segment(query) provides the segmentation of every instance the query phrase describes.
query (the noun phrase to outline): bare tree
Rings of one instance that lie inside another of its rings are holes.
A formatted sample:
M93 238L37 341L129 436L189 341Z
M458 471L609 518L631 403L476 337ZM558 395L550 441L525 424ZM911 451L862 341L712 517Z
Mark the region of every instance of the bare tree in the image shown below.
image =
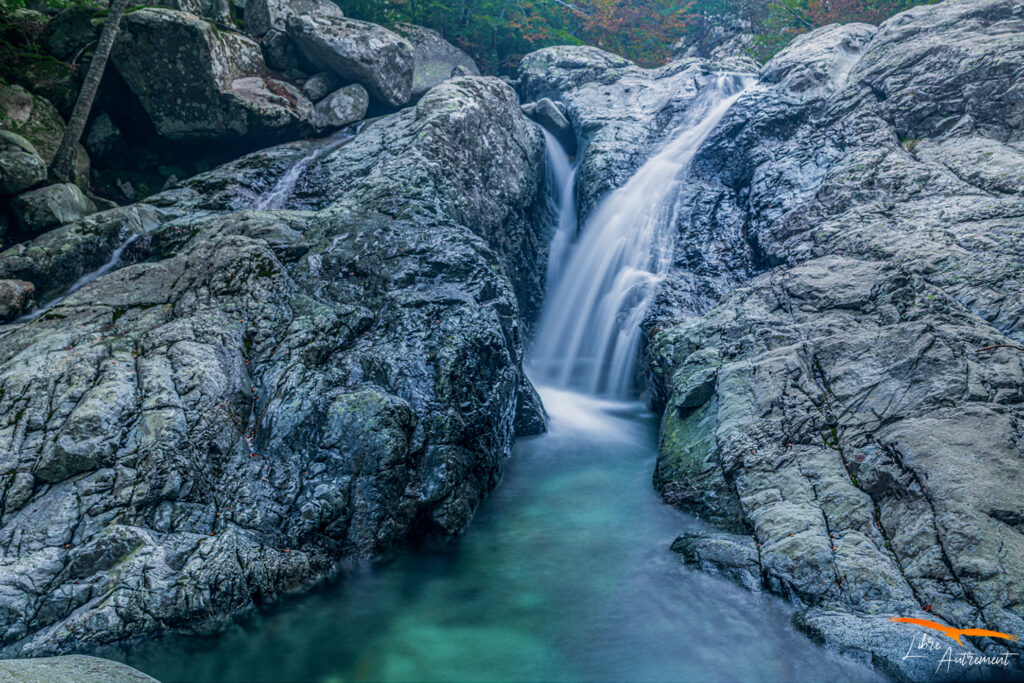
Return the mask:
M70 182L74 175L75 162L78 145L84 130L113 45L117 35L121 19L129 0L112 0L94 54L59 147L50 167L50 175L56 182Z

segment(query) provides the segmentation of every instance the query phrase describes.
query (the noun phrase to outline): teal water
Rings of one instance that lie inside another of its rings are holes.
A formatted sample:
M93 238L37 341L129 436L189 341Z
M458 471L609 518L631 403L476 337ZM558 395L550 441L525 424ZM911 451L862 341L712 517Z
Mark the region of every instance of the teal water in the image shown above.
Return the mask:
M600 402L581 396L549 390L541 392L552 418L549 434L519 441L500 487L483 504L463 538L441 547L402 550L387 562L368 566L327 589L260 614L217 638L163 641L126 653L125 661L167 683L214 681L242 682L459 681L871 681L868 670L824 652L792 629L785 604L682 566L668 547L679 533L700 523L662 504L650 485L657 439L657 419L638 404Z

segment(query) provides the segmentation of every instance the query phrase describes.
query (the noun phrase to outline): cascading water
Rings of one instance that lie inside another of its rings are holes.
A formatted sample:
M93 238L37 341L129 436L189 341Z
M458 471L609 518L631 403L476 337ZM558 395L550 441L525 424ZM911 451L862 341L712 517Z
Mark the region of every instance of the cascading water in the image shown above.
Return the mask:
M539 382L592 394L625 397L631 388L633 368L639 349L642 321L671 263L676 227L680 218L680 195L689 164L699 147L735 101L754 81L748 76L722 75L699 96L667 144L644 164L626 184L601 201L588 220L564 267L553 259L549 273L549 293L532 358L532 373Z
M322 156L333 151L342 145L348 142L358 134L359 127L348 127L337 131L295 164L280 178L272 189L261 197L257 203L256 209L261 210L281 209L285 207L302 175L310 165Z
M552 213L557 219L549 249L546 289L551 292L555 286L562 271L578 226L576 206L575 188L576 170L570 159L557 139L547 129L542 129L545 137L545 144L548 167L549 202Z
M124 251L139 239L140 235L134 232L115 249L106 263L95 270L84 275L69 287L67 291L44 305L32 310L18 318L13 322L27 322L37 318L53 308L82 288L114 269L120 262Z

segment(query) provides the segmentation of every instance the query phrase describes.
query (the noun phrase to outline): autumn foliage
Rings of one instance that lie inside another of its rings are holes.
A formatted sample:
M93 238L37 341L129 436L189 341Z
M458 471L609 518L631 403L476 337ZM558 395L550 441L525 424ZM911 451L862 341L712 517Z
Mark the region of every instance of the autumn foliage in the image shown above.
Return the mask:
M656 67L671 59L673 45L681 38L707 28L709 17L729 15L745 21L756 38L753 56L764 60L783 46L797 34L828 23L858 21L878 23L906 8L935 0L335 0L349 16L382 23L409 22L431 27L471 54L486 73L510 73L524 54L543 47L562 44L590 44L621 55L643 66Z

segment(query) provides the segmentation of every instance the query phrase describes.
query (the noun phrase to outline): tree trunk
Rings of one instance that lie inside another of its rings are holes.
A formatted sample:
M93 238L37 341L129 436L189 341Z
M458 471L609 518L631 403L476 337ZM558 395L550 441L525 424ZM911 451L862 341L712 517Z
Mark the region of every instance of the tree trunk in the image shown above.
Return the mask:
M74 176L77 148L86 124L114 42L118 32L121 18L129 0L113 0L110 5L109 13L105 21L87 73L59 147L50 168L50 176L57 182L70 182Z

